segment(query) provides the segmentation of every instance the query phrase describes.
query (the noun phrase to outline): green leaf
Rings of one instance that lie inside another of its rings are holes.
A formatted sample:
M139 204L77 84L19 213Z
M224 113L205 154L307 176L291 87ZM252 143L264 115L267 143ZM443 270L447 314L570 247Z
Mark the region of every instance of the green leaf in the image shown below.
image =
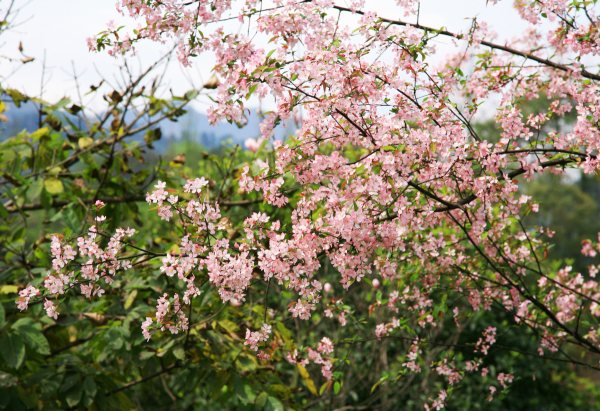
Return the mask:
M29 201L33 201L37 200L40 196L42 192L44 186L42 180L36 180L32 182L27 191L27 198Z
M28 318L23 318L14 323L12 327L23 340L28 347L38 353L44 355L50 355L50 347L46 338L39 327Z
M52 197L46 190L42 190L41 196L40 197L42 206L43 206L46 211L50 210L52 206Z
M13 334L5 334L0 340L0 352L4 360L8 366L15 369L19 368L23 361L25 356L25 347L24 343L22 339L19 335Z
M280 334L282 338L285 342L289 341L292 337L292 332L287 328L285 326L282 322L277 322L276 324L276 328L277 330Z
M64 191L64 187L62 181L56 178L49 178L44 181L44 187L48 193L55 195L58 194L62 193Z
M83 389L88 396L93 397L96 395L97 391L97 386L93 377L89 376L87 376L84 381L83 385Z
M235 390L237 391L238 397L242 403L246 405L254 402L256 398L256 395L253 390L251 385L247 384L243 384L242 386Z
M180 360L184 360L185 358L185 350L181 347L177 347L172 350L174 357Z
M3 307L2 303L0 303L0 329L3 328L6 323L5 316L5 311Z
M8 89L4 90L10 97L13 101L16 107L20 107L22 102L28 101L30 99L29 98L19 91L15 89Z
M65 398L68 406L71 407L75 407L81 400L82 395L83 391L81 385L77 385L74 389L68 392Z
M388 375L384 375L372 386L371 391L371 395L378 387L378 386L385 382L389 377Z
M160 140L162 136L162 132L160 128L155 128L157 129L150 129L145 133L144 138L144 140L150 147L154 141L156 141Z
M156 355L154 352L150 351L142 351L139 356L139 359L143 361L144 361L155 356Z
M255 92L257 88L257 84L252 84L249 88L247 93L245 97L247 99L251 97L254 92Z
M60 130L62 126L62 122L61 121L56 115L52 114L48 114L44 119L44 123L49 125L54 130L58 131Z
M194 99L195 98L199 95L199 92L196 90L188 90L184 95L185 99L190 100Z
M4 205L0 203L0 218L6 219L9 215L8 211Z
M276 398L271 396L269 396L265 405L265 410L270 411L284 411L284 407L282 403Z
M333 386L333 390L335 395L339 394L342 385L339 381L335 381L334 385Z
M125 342L123 338L123 333L121 328L115 328L110 328L105 336L107 340L107 345L106 347L112 350L119 350L124 346Z
M255 406L257 410L263 410L266 404L269 397L267 393L263 391L256 398L255 402Z
M327 390L330 385L329 381L328 381L324 383L323 383L319 389L319 396L322 396L326 390Z

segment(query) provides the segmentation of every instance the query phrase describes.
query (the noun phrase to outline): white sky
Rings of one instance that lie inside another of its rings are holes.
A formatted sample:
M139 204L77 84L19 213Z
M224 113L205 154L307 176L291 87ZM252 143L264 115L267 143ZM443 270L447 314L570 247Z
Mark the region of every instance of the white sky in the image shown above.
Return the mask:
M0 59L0 78L4 78L8 84L34 95L39 95L44 55L46 62L46 83L43 97L52 100L75 95L76 90L73 78L73 66L78 74L83 89L98 82L102 75L110 79L116 77L118 61L104 53L92 53L87 50L86 39L102 30L111 19L118 23L126 21L115 11L115 0L17 0L17 4L21 9L17 20L21 23L16 29L0 37L0 55L18 55L18 43L23 42L25 54L35 58L34 62L28 64L11 74L12 67ZM437 27L445 26L451 30L464 30L470 26L470 18L475 16L491 25L493 29L502 34L498 42L516 36L524 26L512 8L512 0L506 0L495 6L486 6L485 0L421 0L420 23ZM192 68L184 69L176 62L172 63L167 72L166 81L174 91L189 90L192 81L198 85L210 77L210 65L197 60ZM148 44L139 48L135 57L127 58L133 67L152 63L166 48ZM393 0L367 0L368 7L387 17L405 19ZM0 0L1 11L9 0ZM442 49L445 40L441 39L438 48Z

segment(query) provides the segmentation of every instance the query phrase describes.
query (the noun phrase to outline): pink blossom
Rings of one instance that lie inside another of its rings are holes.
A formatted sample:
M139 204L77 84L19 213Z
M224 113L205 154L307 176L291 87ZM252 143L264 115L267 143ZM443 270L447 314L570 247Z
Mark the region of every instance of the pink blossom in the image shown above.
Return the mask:
M46 299L44 301L44 311L45 309L47 316L56 320L58 317L58 312L55 305L53 301Z
M256 152L259 148L260 146L256 139L250 138L249 138L244 141L244 146L249 150L252 152Z
M166 182L158 181L153 192L146 194L146 202L153 204L152 203L160 205L167 199L168 195L167 191L165 190L166 186Z
M202 192L203 188L207 186L208 184L208 180L207 180L203 177L199 178L197 178L193 180L188 180L184 186L184 192L188 193L192 193L199 194Z
M325 354L329 354L333 353L334 349L333 343L332 342L329 338L325 337L324 336L321 340L317 349L320 353Z
M253 351L258 351L258 345L267 341L268 341L269 337L271 333L271 326L265 323L261 327L260 331L254 331L254 332L249 329L246 330L245 345L249 346Z
M144 322L142 322L141 329L142 329L142 333L147 342L148 341L149 341L151 337L151 333L150 330L149 330L153 322L152 318L150 317L146 317Z
M498 381L503 388L507 388L508 385L512 383L514 377L512 374L500 373L497 376Z
M476 345L475 350L480 352L484 355L487 355L489 349L496 341L496 328L491 326L490 326L485 329L482 337L478 339Z
M17 300L17 306L20 311L26 310L31 299L36 296L40 294L40 291L36 288L30 285L19 292L19 297Z

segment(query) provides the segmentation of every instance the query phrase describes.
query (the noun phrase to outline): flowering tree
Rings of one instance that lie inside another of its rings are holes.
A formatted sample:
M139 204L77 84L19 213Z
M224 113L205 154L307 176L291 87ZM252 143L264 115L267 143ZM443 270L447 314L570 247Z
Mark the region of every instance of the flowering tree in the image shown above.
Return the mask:
M564 173L567 168L591 175L600 168L600 96L597 57L600 50L596 1L514 1L517 12L529 24L526 33L508 43L498 42L483 21L474 20L470 31L462 33L420 25L417 1L397 1L406 21L364 12L364 2L306 1L159 1L121 0L118 9L141 22L129 35L126 28L110 29L89 42L91 48L117 54L130 52L139 41L175 42L180 62L187 66L211 53L217 80L207 84L213 104L209 112L210 120L244 123L249 99L255 96L272 100L274 109L262 121L260 139L247 141L249 152L233 156L204 175L159 180L144 198L163 222L147 219L162 236L161 242L138 237L131 227L116 228L104 214L105 201L94 201L94 217L85 234L51 237L52 271L19 292L18 309L39 301L53 320L72 309L76 291L92 304L123 286L123 272L144 269L161 280L151 296L155 309L143 313L138 333L146 340L180 340L185 348L223 306L246 317L222 325L228 333L246 338L231 345L261 366L278 370L295 367L307 390L316 395L348 396L347 353L361 344L392 353L394 358L379 356L380 379L372 382L382 408L392 406L394 393L383 388L402 377L424 382L425 392L413 402L426 409L442 409L462 384L477 377L482 385L481 401L492 400L520 376L489 358L506 325L535 335L538 355L600 370L600 288L595 278L600 266L592 260L587 271L579 273L567 265L558 266L547 259L550 230L525 226L523 217L542 208L519 190L519 184L541 173ZM494 101L498 139L481 134L473 122L486 101ZM277 124L299 119L298 132L283 142L271 140ZM600 250L598 241L584 242L581 252L592 259ZM441 37L452 39L452 50L439 53L434 44ZM283 399L270 394L257 401L277 409ZM555 128L569 112L577 117L572 127ZM529 103L545 97L548 103L534 113L528 112ZM464 332L469 324L478 326L475 334ZM206 303L212 289L219 297Z

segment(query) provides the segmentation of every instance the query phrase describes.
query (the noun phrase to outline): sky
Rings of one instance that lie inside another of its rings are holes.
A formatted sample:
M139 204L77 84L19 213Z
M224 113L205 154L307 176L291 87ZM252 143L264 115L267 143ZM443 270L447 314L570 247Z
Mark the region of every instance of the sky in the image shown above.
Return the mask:
M32 95L40 95L42 71L44 75L43 97L49 100L57 100L64 96L74 96L77 92L74 71L82 87L87 89L90 84L97 84L102 76L111 81L117 81L119 61L105 53L93 53L88 51L86 39L104 29L111 20L133 26L133 22L119 15L116 10L114 0L17 0L17 5L20 9L17 19L18 27L0 37L0 55L18 55L18 44L23 43L24 54L36 59L14 72L9 64L0 61L0 78L4 78L7 83ZM444 26L451 30L463 30L470 26L472 16L487 21L501 35L499 42L508 39L518 34L523 25L511 6L512 1L506 0L495 6L486 6L486 0L421 0L420 23L436 27ZM204 83L210 76L210 65L205 61L197 61L189 68L184 68L175 60L167 69L166 79L170 87L176 92L181 92ZM136 55L127 58L128 63L136 70L152 62L165 52L166 48L151 43L138 47ZM387 17L405 19L393 0L367 0L367 7ZM438 47L442 52L449 39L440 39ZM0 0L0 11L6 6L8 0Z

